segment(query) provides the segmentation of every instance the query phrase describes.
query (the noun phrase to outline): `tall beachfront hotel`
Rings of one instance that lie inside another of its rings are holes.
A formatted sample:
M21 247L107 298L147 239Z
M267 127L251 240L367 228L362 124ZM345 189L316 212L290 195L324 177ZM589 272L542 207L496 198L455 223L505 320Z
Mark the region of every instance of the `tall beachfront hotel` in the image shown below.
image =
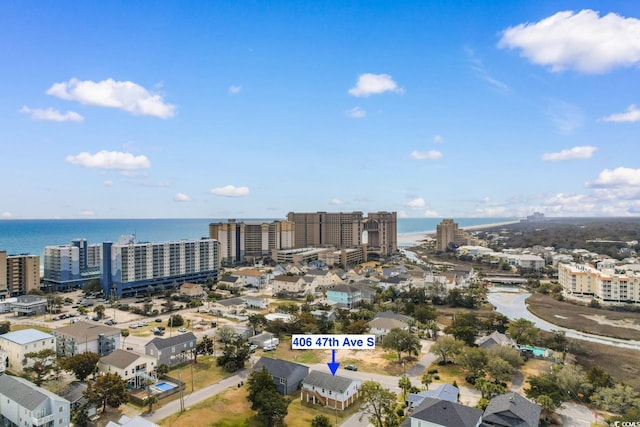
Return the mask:
M44 250L44 267L43 286L46 290L53 291L62 291L81 287L87 282L92 279L98 279L100 276L100 271L102 255L102 244L88 244L86 239L75 239L71 243L66 245L46 246Z
M102 244L102 262L101 281L105 295L116 295L120 297L129 297L141 293L166 289L172 289L186 282L204 283L207 279L217 280L220 269L220 255L219 242L213 239L185 240L155 243L137 243L132 235L120 239L118 243L106 242Z
M273 250L290 249L294 247L294 236L293 223L286 221L238 221L230 219L226 223L222 222L209 224L209 238L220 241L220 256L222 265L236 265L243 262L247 258L270 256Z
M366 257L370 258L372 254L383 258L397 252L397 212L369 212L366 217L361 211L354 212L322 212L308 213L290 212L287 216L288 221L294 223L295 237L295 248L314 247L323 247L332 246L338 248L366 247Z

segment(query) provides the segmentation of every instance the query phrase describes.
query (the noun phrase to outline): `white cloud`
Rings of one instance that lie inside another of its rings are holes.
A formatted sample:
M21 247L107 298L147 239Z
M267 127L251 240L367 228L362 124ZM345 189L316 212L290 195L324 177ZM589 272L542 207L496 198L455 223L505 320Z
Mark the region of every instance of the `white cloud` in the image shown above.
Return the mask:
M86 217L95 216L95 212L93 210L85 209L80 212L80 215Z
M177 202L188 202L192 201L191 197L183 193L178 193L174 196L173 200Z
M107 169L119 169L123 170L142 169L148 168L151 166L148 158L143 155L136 156L130 153L103 150L93 154L83 152L74 156L70 155L66 157L66 161L72 164L78 165L90 168Z
M626 18L611 12L602 18L597 11L586 9L576 13L569 11L563 11L535 23L520 24L505 30L498 44L500 48L520 49L522 55L533 63L549 67L554 72L572 69L587 73L603 73L618 67L627 67L640 63L640 20L633 18Z
M371 95L381 94L387 92L397 93L399 94L404 93L403 89L398 87L397 83L393 80L391 75L385 74L378 74L366 73L359 76L357 84L353 88L349 89L348 93L353 96L360 97L367 97Z
M338 198L333 198L330 203L332 205L342 205L346 203L342 200Z
M0 218L4 219L8 219L13 218L13 214L12 213L8 211L3 211L5 212L0 213Z
M416 198L411 200L404 204L406 206L412 209L418 209L423 208L427 205L425 201L422 197L418 197Z
M345 110L345 115L352 118L362 118L366 117L367 113L366 111L357 106L353 108L346 111Z
M438 134L433 137L433 142L436 143L441 143L445 140L444 139L441 135Z
M136 115L145 115L163 118L172 118L175 113L175 106L164 102L163 97L159 94L150 92L145 88L130 81L116 81L111 78L98 82L88 80L83 81L73 78L67 82L55 83L47 90L47 94L63 99L77 101L83 104L117 108Z
M592 187L633 187L640 186L640 169L635 169L623 167L619 167L613 170L606 169L601 172L593 183L587 183L587 186Z
M149 176L148 172L144 171L132 170L121 170L120 173L121 175L126 177L129 178L142 178L147 177Z
M241 92L242 88L242 86L238 85L231 85L228 90L229 93L232 94L237 94Z
M414 151L409 155L414 159L419 160L437 160L441 158L442 157L442 153L436 150L432 150L425 152Z
M471 64L471 68L480 78L488 83L501 92L505 93L510 92L510 88L504 83L498 80L491 76L481 60L477 57L472 49L466 48L465 51Z
M226 185L228 186L214 188L210 190L210 193L215 195L227 197L244 197L249 196L250 192L249 188L245 186L241 187L237 187L232 185Z
M583 114L581 109L573 105L563 101L557 100L550 100L546 110L546 114L559 132L566 134L570 134L581 128L584 122Z
M105 180L103 183L103 185L109 187L113 186L113 184L114 184L112 180Z
M578 159L586 159L591 158L593 154L597 149L597 147L591 146L577 146L572 148L563 150L559 152L550 153L546 153L542 155L542 160L555 162L556 161L562 161Z
M636 105L632 104L627 108L626 112L613 114L602 118L603 121L610 122L635 122L640 121L640 109L638 109Z
M25 114L30 114L32 120L42 121L71 122L81 122L85 119L83 116L75 112L71 111L67 111L63 113L55 109L51 108L44 109L36 108L33 109L26 106L24 106L18 111Z
M438 213L439 212L433 210L428 209L423 212L423 217L433 218L437 218L442 216Z

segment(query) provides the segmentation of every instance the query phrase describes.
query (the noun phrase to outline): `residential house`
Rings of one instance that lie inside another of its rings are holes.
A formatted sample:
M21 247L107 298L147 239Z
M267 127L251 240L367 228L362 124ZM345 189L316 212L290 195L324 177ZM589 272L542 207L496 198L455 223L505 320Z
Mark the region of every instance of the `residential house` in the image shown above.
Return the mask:
M240 277L232 275L226 275L221 277L220 277L218 281L218 285L224 285L230 289L239 289L243 288L243 281Z
M16 301L11 304L11 309L15 316L27 316L40 315L45 313L47 308L47 299L36 295L23 295L16 297Z
M294 320L294 316L290 314L284 313L270 313L265 315L266 320L271 321L280 320L285 323L290 323Z
M388 310L387 311L381 312L377 312L374 317L374 319L381 318L386 318L398 320L407 324L412 322L413 318L412 317L393 312L394 311Z
M157 358L121 349L117 349L106 356L100 358L97 366L100 373L118 373L123 380L127 381L127 387L135 389L143 388L147 380L155 382L156 376L155 372L157 368Z
M206 296L206 292L202 285L188 282L181 284L179 292L181 296L192 298L200 298Z
M401 424L401 427L478 427L481 425L483 410L469 407L450 401L426 397Z
M253 336L248 339L249 344L254 344L261 348L266 344L264 343L270 342L275 337L274 334L265 331L259 334Z
M121 329L102 324L91 323L83 321L76 322L56 329L51 333L56 337L56 352L58 356L65 357L70 357L76 354L86 352L91 352L96 353L101 356L105 356L120 347L121 333Z
M382 317L378 317L368 322L369 329L370 333L374 334L379 343L391 330L396 328L405 330L409 330L409 326L407 323L397 319L391 318Z
M264 273L256 269L243 269L236 271L233 275L241 279L244 287L252 287L261 289L268 284L268 276Z
M513 392L509 392L492 398L485 410L482 418L483 426L510 427L538 427L541 413L541 407L518 394Z
M243 296L242 299L244 300L246 308L263 310L268 308L269 301L268 298L257 296Z
M74 381L67 385L67 386L61 394L62 397L70 402L71 409L72 411L81 407L88 404L88 400L84 397L84 393L87 388L87 383L79 381ZM95 404L90 404L87 408L87 416L92 417L97 414L97 408Z
M325 372L315 371L311 371L307 377L302 381L301 400L304 402L317 404L338 410L343 410L352 405L359 396L362 381L357 379L352 379L335 375Z
M157 361L156 366L160 366L161 364L165 364L171 367L185 362L192 359L192 352L196 347L196 336L191 332L181 334L167 338L156 337L145 345L145 354L156 358Z
M212 303L210 311L221 315L230 314L234 315L239 313L245 309L245 303L244 299L239 297L224 299Z
M7 369L15 373L21 373L25 367L32 366L34 363L26 358L26 354L39 352L43 350L49 349L55 352L56 348L56 341L55 336L35 329L25 329L0 335L0 348L6 353L8 364Z
M253 367L253 371L260 371L264 368L271 374L278 393L285 395L292 393L299 389L303 380L309 375L309 368L303 365L288 361L265 357L261 357L257 363Z
M360 288L352 285L340 284L327 289L326 298L331 301L338 303L339 307L351 309L356 307L362 302L362 292Z
M70 405L69 401L20 377L6 375L0 375L0 425L7 426L31 426L64 427L69 426L71 422Z
M337 316L335 311L323 310L313 310L309 313L317 320L325 320L330 321L332 322L336 320Z
M117 422L113 421L108 422L105 427L160 427L159 425L148 420L140 416L133 417L129 417L122 415Z
M275 277L272 282L272 290L274 295L283 294L281 293L298 296L314 295L316 290L313 281L310 283L305 280L302 276L280 275Z
M380 277L379 280L378 285L385 290L391 287L400 290L402 290L409 287L412 282L411 281L410 277L403 275L395 275L397 276L384 277Z
M409 393L405 400L408 407L412 409L420 405L425 398L430 398L457 403L459 395L459 389L449 384L445 383L440 385L435 390L427 390L416 393Z
M325 288L330 286L334 284L332 279L332 275L330 274L329 270L317 269L309 269L305 275L309 276L313 276L316 280L317 286Z
M481 337L475 340L475 344L479 347L485 349L495 346L507 346L513 348L517 348L517 343L510 336L494 331L489 335Z

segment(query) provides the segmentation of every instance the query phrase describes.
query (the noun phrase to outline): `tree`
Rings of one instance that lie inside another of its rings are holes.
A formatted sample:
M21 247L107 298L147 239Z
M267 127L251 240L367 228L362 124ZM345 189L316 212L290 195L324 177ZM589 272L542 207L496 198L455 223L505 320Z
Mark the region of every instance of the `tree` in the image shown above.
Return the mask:
M164 363L161 363L157 368L157 373L160 377L169 373L170 369L168 365Z
M126 338L130 335L130 333L129 329L126 328L121 330L122 344L122 348L124 348Z
M419 354L421 347L419 339L408 331L398 328L393 328L384 337L382 341L382 347L386 349L392 349L396 351L398 355L398 361L401 361L401 353L404 352L411 354Z
M225 325L218 328L215 334L217 341L224 344L225 348L232 343L235 338L237 333L233 327L228 325Z
M557 407L553 399L546 395L540 395L535 398L535 402L541 407L543 418L544 420L548 420L549 416L554 412Z
M485 350L475 347L464 347L456 357L456 361L468 374L468 375L474 379L483 376L485 366L487 363L488 358Z
M98 293L102 291L103 289L99 279L91 279L85 283L82 289L82 290L85 294Z
M184 321L183 317L179 314L172 314L169 319L168 325L169 323L170 327L179 327L184 325Z
M222 366L227 372L234 372L244 368L245 363L250 357L250 350L248 345L241 339L238 339L230 344L225 346L221 355L217 358L216 362L218 366Z
M360 419L367 416L369 421L376 427L389 427L397 425L397 416L395 413L395 408L397 404L397 398L396 394L386 389L383 389L380 383L372 381L363 381L361 388L361 394L363 398L363 404L361 408L362 415Z
M83 395L89 403L102 406L102 411L105 412L107 404L111 407L116 408L129 401L129 396L127 390L127 382L121 378L119 374L115 373L107 373L99 375L95 381L89 381Z
M606 371L599 367L594 366L588 370L586 374L587 380L591 385L594 390L603 387L612 387L614 384L613 380L610 375Z
M106 311L105 306L100 304L100 305L95 306L93 310L96 315L99 319L103 319Z
M4 322L0 322L0 335L10 332L11 323L8 321L2 321Z
M427 372L425 372L421 377L421 382L425 387L425 388L427 391L429 386L433 381L433 375Z
M25 358L34 362L29 366L24 368L24 372L35 374L35 378L33 381L38 387L44 382L44 378L48 372L49 372L53 369L55 361L55 351L51 349L45 349L37 352L30 352L25 354Z
M323 415L317 415L312 419L311 423L311 427L331 427L331 423L329 418L327 416Z
M506 346L493 346L486 350L488 357L498 357L506 361L511 365L513 369L519 369L523 365L524 361L520 355L519 351L517 349Z
M477 317L474 313L457 313L451 325L445 328L444 332L453 335L455 338L464 342L470 346L474 345L474 342L480 330L481 324Z
M493 381L497 383L501 383L509 381L512 377L513 368L508 362L501 358L496 357L489 358L485 369L487 374Z
M591 396L590 400L599 408L619 414L624 414L633 410L640 410L640 396L630 386L618 383L614 387L600 388Z
M204 335L201 341L197 343L196 348L198 353L200 354L204 354L208 355L213 353L213 340L207 337L209 336L205 335Z
M79 312L81 315L85 315L89 312L88 311L87 307L83 306L79 306L77 310L78 310L78 314Z
M369 331L369 327L366 321L362 319L359 319L343 327L343 331L348 334L363 334Z
M473 386L481 392L481 397L484 399L490 399L494 396L505 392L507 388L500 384L492 382L484 378L478 378Z
M398 385L403 391L403 399L405 398L408 391L412 388L412 384L409 378L405 375L403 375L399 380Z
M148 405L148 412L151 413L152 413L152 405L158 402L158 399L156 395L152 394L149 394L145 400L145 404Z
M539 330L532 322L523 318L519 318L511 322L508 326L507 331L511 336L518 344L531 345L535 343Z
M62 368L67 371L73 372L75 377L80 381L84 381L90 374L94 373L100 358L98 354L91 352L82 352L84 353L79 353L67 358L60 359Z
M558 384L557 381L556 375L552 373L544 373L537 376L531 376L528 380L530 387L524 390L527 397L533 400L542 395L548 395L553 401L555 406L558 407L569 398L568 394L564 392Z
M429 351L434 354L439 355L442 359L442 361L445 365L447 362L447 358L458 354L462 349L465 343L450 336L442 336L437 339L435 343L431 346Z
M260 328L265 326L267 324L267 320L265 316L264 315L259 313L255 313L248 316L248 322L251 326L253 330L253 335L256 335L256 330Z
M253 371L249 376L247 381L248 393L247 398L251 405L251 409L257 412L261 424L269 427L282 425L287 414L290 401L278 393L270 373L264 368L260 371Z

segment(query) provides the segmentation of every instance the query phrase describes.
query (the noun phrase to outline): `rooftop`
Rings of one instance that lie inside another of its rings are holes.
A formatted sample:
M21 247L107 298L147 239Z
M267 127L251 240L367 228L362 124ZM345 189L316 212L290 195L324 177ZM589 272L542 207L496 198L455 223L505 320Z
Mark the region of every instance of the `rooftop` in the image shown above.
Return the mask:
M55 337L50 334L34 329L25 329L23 330L15 331L0 335L0 337L15 343L23 345L26 344L45 339L51 339Z

